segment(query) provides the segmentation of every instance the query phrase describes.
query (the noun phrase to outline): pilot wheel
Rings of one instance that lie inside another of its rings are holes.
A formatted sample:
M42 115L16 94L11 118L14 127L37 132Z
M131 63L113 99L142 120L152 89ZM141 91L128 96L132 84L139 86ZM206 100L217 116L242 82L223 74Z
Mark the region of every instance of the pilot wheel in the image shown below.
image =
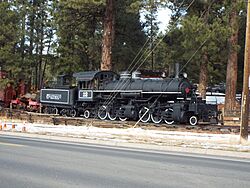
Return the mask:
M193 125L197 125L198 121L198 120L197 116L193 115L189 118L189 124L195 126Z
M83 117L87 119L90 117L90 111L89 110L85 110L83 113Z

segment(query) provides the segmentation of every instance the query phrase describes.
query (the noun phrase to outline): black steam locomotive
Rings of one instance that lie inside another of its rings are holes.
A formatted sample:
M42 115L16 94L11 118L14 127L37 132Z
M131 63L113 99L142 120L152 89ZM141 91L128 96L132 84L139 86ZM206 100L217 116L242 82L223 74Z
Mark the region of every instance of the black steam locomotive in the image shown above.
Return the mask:
M156 124L164 122L167 124L180 123L188 123L195 126L199 121L217 123L217 105L208 104L196 95L196 89L189 81L184 74L177 78L166 78L159 72L149 72L138 71L131 74L125 72L119 75L111 71L90 71L72 74L78 84L74 87L69 84L70 77L66 75L61 76L56 85L52 88L42 89L40 95L40 101L43 107L45 113L58 114L71 117L82 116L85 118L96 117L103 120L105 119L114 120L118 119L122 121L129 119L134 120L138 120L145 123L151 121Z

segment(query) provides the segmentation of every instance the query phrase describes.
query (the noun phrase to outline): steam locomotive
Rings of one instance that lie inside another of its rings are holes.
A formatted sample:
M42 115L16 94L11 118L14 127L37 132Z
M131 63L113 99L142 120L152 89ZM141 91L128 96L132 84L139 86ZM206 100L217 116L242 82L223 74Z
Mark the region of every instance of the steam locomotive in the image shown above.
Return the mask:
M69 85L71 77L67 75L60 76L57 83L54 87L41 89L40 94L40 101L43 107L44 113L55 114L74 117L77 116L82 116L85 118L98 118L102 120L108 119L113 121L118 119L122 121L131 120L138 120L145 123L152 122L158 125L165 123L170 125L174 123L188 123L195 126L198 122L204 122L217 123L217 105L213 104L206 104L206 102L196 95L196 87L190 83L185 74L180 75L180 77L171 78L167 78L159 72L150 72L136 71L131 74L124 72L120 74L110 71L89 71L85 72L74 73L73 76L77 84L74 86Z

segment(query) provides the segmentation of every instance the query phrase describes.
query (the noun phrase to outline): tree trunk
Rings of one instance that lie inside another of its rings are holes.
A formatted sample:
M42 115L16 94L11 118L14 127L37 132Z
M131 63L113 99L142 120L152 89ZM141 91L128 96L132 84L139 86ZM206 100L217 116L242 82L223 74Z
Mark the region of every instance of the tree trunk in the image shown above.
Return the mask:
M21 29L21 40L20 44L21 58L22 65L20 66L24 66L24 62L25 50L25 34L26 18L26 8L25 1L22 1L22 14Z
M39 30L38 36L40 36L38 40L39 40L39 53L38 70L38 85L37 87L39 91L41 89L42 75L42 73L43 69L42 71L43 56L44 44L45 30L44 32L45 26L45 2L41 2L40 6L41 8L40 12L38 14L40 13L40 22L38 30Z
M226 83L226 87L225 106L225 115L230 114L231 114L231 112L235 111L236 105L236 97L237 77L237 61L238 57L237 50L235 49L238 44L238 36L239 28L237 14L236 6L237 2L236 0L233 0L233 9L230 14L230 25L233 30L232 34L228 40L228 57L227 68Z
M36 41L36 50L35 65L35 75L34 73L35 81L35 88L33 89L37 90L38 88L38 64L39 58L38 60L39 52L39 48L38 41ZM38 30L37 31L38 33Z
M35 9L36 5L36 1L34 0L32 4L32 10L30 18L30 40L29 51L29 55L31 56L33 55L33 51L34 47L33 48L34 38L34 24L35 20L36 8Z
M38 88L40 91L41 87L42 75L42 70L43 56L43 52L44 46L43 42L44 38L44 28L42 23L41 27L41 31L40 38L41 36L40 41L40 45L39 60L39 66L38 71L39 69L38 76Z
M200 68L199 85L198 90L202 99L205 99L206 97L207 79L208 81L208 70L207 66L208 62L208 54L206 53L204 53L202 57L202 61L200 67Z
M33 49L34 51L34 38L35 22L36 6L37 6L36 4L36 0L33 0L32 5L32 10L30 18L30 40L29 51L29 55L31 60L29 74L29 82L28 86L29 90L32 86L33 89L34 85L33 80L34 80L32 72L33 72L34 66Z
M48 42L49 42L47 47L47 51L46 55L47 57L45 61L44 66L42 73L40 87L43 88L44 86L44 79L47 63L48 63L49 53L52 41L53 34L53 30L51 30L50 37Z
M200 67L199 84L198 90L202 99L206 99L206 92L208 77L208 62L209 64L208 58L208 54L207 49L203 52L202 59ZM208 4L206 4L204 5L205 11L207 8L207 10L204 16L204 22L207 26L208 28L208 20L210 8Z
M101 70L111 70L112 68L112 43L114 36L114 21L113 8L114 4L113 0L106 0L106 8L104 22L104 29L102 43L102 55Z

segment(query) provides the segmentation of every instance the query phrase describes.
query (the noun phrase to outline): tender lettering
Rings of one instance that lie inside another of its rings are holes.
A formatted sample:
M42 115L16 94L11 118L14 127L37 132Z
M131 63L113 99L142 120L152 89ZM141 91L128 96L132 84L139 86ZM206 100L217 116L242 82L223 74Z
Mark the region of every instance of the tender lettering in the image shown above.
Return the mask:
M46 94L46 99L54 100L58 100L62 99L62 95L60 94Z

